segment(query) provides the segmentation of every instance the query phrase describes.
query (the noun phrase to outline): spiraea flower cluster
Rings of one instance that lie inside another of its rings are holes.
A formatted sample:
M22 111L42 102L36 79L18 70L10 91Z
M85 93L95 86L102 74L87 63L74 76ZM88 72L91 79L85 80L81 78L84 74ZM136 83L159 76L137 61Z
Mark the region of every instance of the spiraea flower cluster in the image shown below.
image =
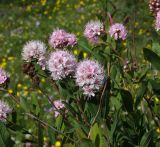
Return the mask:
M5 122L8 114L12 112L12 110L7 103L1 100L0 101L0 121Z
M112 25L111 25L109 29L109 33L111 37L112 37L116 40L120 39L125 40L127 35L127 31L124 25L120 23L116 23Z
M84 34L84 35L90 42L94 44L98 43L99 39L99 35L100 37L104 32L104 26L102 22L98 21L91 21L87 23L85 27Z
M57 49L63 49L65 47L72 47L76 45L77 43L77 39L75 35L73 34L68 33L62 29L57 29L55 30L54 30L50 36L49 41L49 45L54 48Z
M2 69L0 67L0 84L4 84L6 81L8 77L7 73Z
M55 100L53 103L55 108L53 108L55 117L58 117L60 114L60 112L56 110L61 110L65 108L65 105L64 105L62 100Z
M48 68L51 73L51 75L54 81L55 80L60 80L67 77L68 76L74 73L74 72L76 65L76 60L74 56L70 53L68 51L58 50L56 51L52 53L51 53L50 57L48 61Z
M83 90L85 95L90 96L88 97L95 96L95 92L98 90L99 90L103 83L104 79L104 71L102 67L98 62L90 60L87 60L80 62L77 67L76 73L75 77L76 75L76 82L80 88L81 87Z
M46 47L44 43L40 41L36 40L34 41L30 41L25 44L23 48L22 55L23 60L27 62L30 62L34 59L36 59L38 64L43 67L41 68L44 69L45 69L45 65L46 61L45 62Z

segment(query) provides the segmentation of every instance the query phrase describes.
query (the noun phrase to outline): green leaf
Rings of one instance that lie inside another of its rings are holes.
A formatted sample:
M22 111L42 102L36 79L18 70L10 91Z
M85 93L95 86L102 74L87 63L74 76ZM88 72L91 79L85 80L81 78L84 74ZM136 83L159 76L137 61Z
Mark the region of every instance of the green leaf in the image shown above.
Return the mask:
M99 128L97 123L96 123L92 126L91 130L90 135L91 140L96 144L96 147L99 147L100 146L100 142L101 132L100 133L101 130Z
M23 109L27 112L31 111L30 110L30 106L27 102L27 101L24 97L20 97L20 104Z
M117 74L117 69L115 65L114 64L111 68L111 73L110 77L111 75L111 79L115 79Z
M88 139L84 139L84 138L80 140L81 141L77 143L76 146L77 147L94 147L94 145L92 141Z
M31 97L32 110L33 111L34 111L37 116L40 112L40 109L37 96L36 93L32 92L31 95L32 99Z
M149 49L145 48L144 47L143 51L145 59L149 61L152 65L152 66L158 70L160 70L160 63L159 65L160 61L160 57L154 52Z
M155 94L160 95L160 82L157 78L156 80L149 80L149 82L151 85L152 89Z
M119 119L119 117L120 109L116 112L115 117L113 123L111 125L111 130L108 130L108 127L107 129L108 137L110 141L111 142L115 142L113 140L115 139L115 135L114 135L116 131L118 125ZM107 140L108 140L108 139L107 138Z
M85 112L86 112L88 117L89 117L90 120L93 119L97 112L98 108L98 106L96 104L92 103L85 103Z
M150 132L145 133L141 140L140 145L140 147L148 147L152 146L153 142L153 130L148 131Z
M81 37L78 43L80 49L85 52L90 53L91 53L91 48L88 43L86 39L82 38Z
M135 107L136 109L137 107L141 101L147 89L147 84L145 81L144 84L143 82L138 90L136 98Z
M77 134L79 139L83 138L87 138L87 137L84 132L81 128L77 128L75 129L76 133Z
M54 144L56 140L55 137L55 132L50 128L48 128L48 135L51 143Z
M132 112L133 110L133 99L131 93L129 91L121 89L120 92L122 98L123 104L125 108L128 112Z
M39 121L38 124L38 145L39 147L43 147L43 129Z
M60 130L63 122L63 118L60 114L56 119L55 125L58 130Z
M6 128L6 126L2 123L0 123L0 147L9 147L7 146L12 147L13 145L13 143L10 137L10 135Z

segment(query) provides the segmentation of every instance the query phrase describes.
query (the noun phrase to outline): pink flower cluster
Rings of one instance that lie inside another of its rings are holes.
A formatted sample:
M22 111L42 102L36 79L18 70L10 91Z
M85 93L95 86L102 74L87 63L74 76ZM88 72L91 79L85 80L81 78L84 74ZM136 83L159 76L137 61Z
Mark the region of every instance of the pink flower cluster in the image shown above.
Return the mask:
M2 69L0 67L0 84L6 83L4 82L7 80L8 76L6 72Z
M87 60L80 62L77 68L76 73L76 82L80 88L81 87L83 90L85 95L90 96L88 97L95 96L95 92L103 85L104 77L104 71L100 64L95 61L90 60Z
M54 81L55 80L60 80L67 77L67 76L72 74L72 72L73 74L76 66L76 60L73 55L66 51L60 50L58 50L56 51L52 53L51 53L50 57L48 61L48 68L51 73L51 75Z
M23 60L25 60L27 62L31 62L33 58L34 59L37 59L38 61L37 63L41 66L44 71L46 64L45 53L46 55L46 47L44 43L40 41L36 40L34 41L30 41L25 44L23 48L22 55Z
M109 32L110 36L114 38L116 40L120 39L125 40L127 35L127 31L124 25L119 23L116 23L110 26L112 27L109 28Z
M1 121L5 122L7 117L7 113L8 114L12 112L12 110L7 103L1 100L0 101L0 121Z
M54 103L55 108L53 108L55 115L55 117L58 117L60 113L59 111L56 111L56 109L59 110L65 108L65 106L62 101L63 100L55 100Z
M160 29L160 11L159 11L156 16L155 27L158 32Z
M99 21L91 21L87 23L85 27L84 35L90 42L94 44L98 43L99 37L100 35L104 33L104 28L103 23L102 23Z
M55 30L54 30L50 36L49 41L49 45L54 48L57 49L63 49L65 47L69 47L67 46L71 47L75 46L77 43L77 39L75 35L74 34L70 34L61 29L57 29Z

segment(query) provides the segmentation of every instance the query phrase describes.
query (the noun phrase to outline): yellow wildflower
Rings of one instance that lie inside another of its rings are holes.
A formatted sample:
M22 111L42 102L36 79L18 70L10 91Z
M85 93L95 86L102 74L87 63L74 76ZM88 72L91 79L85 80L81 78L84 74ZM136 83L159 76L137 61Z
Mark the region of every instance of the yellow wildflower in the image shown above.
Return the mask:
M55 147L61 147L61 142L60 141L56 141L55 143Z
M8 91L9 94L12 94L13 92L12 88L11 90L10 88Z

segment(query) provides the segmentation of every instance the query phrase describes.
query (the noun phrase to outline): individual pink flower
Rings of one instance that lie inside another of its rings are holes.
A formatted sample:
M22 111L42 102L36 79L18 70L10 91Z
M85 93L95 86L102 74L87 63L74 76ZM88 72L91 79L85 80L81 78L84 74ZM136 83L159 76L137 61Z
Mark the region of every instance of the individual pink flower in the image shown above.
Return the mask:
M60 113L60 112L56 110L59 110L66 108L65 107L65 105L64 105L62 100L55 100L53 103L55 107L56 108L53 108L55 115L55 117L58 117Z
M7 73L2 69L0 67L0 84L1 84L5 83L8 77Z
M155 25L156 30L159 31L160 29L160 11L159 11L156 16L156 20Z
M7 103L1 100L0 101L0 121L1 121L5 122L7 117L7 113L8 114L12 112L12 110Z
M90 60L86 60L82 61L78 64L76 72L76 81L77 85L83 89L84 94L90 97L93 96L95 96L95 92L100 89L100 88L103 84L104 78L104 70L103 68L98 62Z
M55 29L57 30L54 30L50 36L49 41L49 45L54 48L60 48L61 49L65 47L63 46L66 46L68 41L67 40L66 36L67 34L64 30L60 29Z
M73 34L69 34L68 32L67 37L68 44L67 45L72 47L76 45L77 43L77 39L75 35Z
M85 27L84 34L84 35L90 42L94 44L98 43L99 37L100 35L104 33L104 27L103 23L102 23L99 21L91 21L87 23Z
M110 26L109 31L110 36L114 38L116 40L120 39L125 40L127 36L127 32L126 27L122 24L118 23L114 23L114 24Z
M73 47L76 43L77 45L77 40L74 34L70 34L66 32L62 29L58 29L54 30L50 36L49 41L49 45L54 48L57 49L63 49L65 47L69 46Z
M67 77L68 76L74 73L76 65L76 60L74 56L67 51L59 50L56 51L52 53L51 53L50 57L48 61L48 68L51 73L51 75L54 81L55 80L60 80Z

